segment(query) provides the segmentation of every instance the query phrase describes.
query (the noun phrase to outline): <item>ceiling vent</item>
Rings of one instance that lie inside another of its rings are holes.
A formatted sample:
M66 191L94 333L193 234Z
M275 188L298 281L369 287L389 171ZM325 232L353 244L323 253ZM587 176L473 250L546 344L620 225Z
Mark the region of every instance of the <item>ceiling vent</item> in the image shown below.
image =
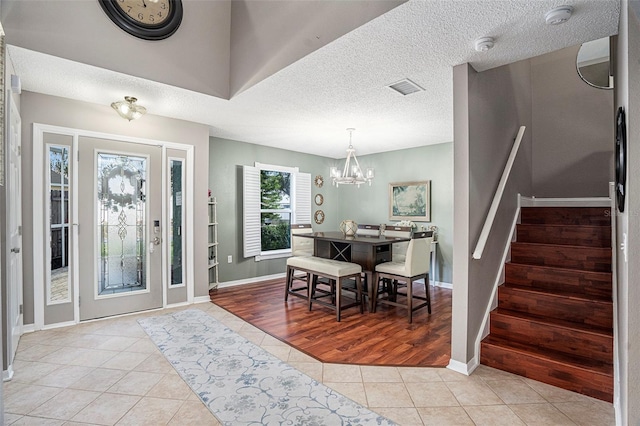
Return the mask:
M408 79L404 79L387 86L403 95L407 95L424 90L423 88L419 86L415 83Z

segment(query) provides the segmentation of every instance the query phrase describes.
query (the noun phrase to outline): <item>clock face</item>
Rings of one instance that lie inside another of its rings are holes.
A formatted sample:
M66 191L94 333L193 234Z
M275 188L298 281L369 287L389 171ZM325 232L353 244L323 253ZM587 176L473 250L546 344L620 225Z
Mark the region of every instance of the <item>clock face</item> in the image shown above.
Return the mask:
M136 22L142 24L149 26L155 26L160 25L169 18L171 11L171 3L167 0L121 0L116 2L116 5L130 18Z
M182 0L98 0L103 9L107 15L115 24L128 33L142 39L149 40L162 40L172 35L179 28L183 15Z

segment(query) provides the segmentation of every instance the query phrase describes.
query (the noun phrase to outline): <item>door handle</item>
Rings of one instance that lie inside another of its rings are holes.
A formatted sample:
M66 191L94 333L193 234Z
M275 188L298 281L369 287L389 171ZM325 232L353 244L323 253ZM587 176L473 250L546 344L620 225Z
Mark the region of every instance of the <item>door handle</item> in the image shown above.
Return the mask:
M12 248L11 251L12 253L16 253L16 254L20 253L20 248Z

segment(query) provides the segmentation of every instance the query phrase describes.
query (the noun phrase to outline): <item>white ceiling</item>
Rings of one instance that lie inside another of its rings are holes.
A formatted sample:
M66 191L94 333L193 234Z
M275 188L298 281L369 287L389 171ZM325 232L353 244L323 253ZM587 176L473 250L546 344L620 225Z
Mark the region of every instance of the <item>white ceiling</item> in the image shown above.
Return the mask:
M465 0L411 0L312 53L229 100L222 99L11 46L9 52L25 90L107 105L119 98L123 90L139 98L150 113L209 125L212 136L293 150L335 158L344 157L348 141L347 127L354 127L353 143L359 155L453 141L452 66L468 62L481 71L618 33L619 0ZM567 24L555 26L545 25L544 13L563 4L574 5L574 14ZM408 77L426 90L405 97L384 86ZM473 50L474 39L486 36L494 37L497 45L485 54Z

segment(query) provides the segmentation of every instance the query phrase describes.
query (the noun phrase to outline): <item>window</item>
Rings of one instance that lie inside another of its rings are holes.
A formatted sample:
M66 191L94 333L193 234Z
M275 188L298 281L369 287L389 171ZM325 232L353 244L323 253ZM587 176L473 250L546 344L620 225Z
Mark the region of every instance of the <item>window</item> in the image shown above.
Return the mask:
M243 171L244 237L244 257L254 257L258 260L288 256L291 252L290 229L292 223L310 223L311 217L311 176L307 173L299 173L297 168L269 165L256 163L255 167L245 166Z
M185 285L184 268L183 270L184 258L184 206L183 202L184 186L184 159L174 158L169 159L170 188L169 197L169 222L170 226L169 235L169 260L170 258L169 272L170 278L169 285L173 287Z
M50 260L49 279L47 283L47 305L71 302L71 284L69 270L70 263L69 250L69 194L69 180L70 176L69 147L60 145L48 145L48 176L49 198L48 202L49 208L49 237L50 245L47 251Z

